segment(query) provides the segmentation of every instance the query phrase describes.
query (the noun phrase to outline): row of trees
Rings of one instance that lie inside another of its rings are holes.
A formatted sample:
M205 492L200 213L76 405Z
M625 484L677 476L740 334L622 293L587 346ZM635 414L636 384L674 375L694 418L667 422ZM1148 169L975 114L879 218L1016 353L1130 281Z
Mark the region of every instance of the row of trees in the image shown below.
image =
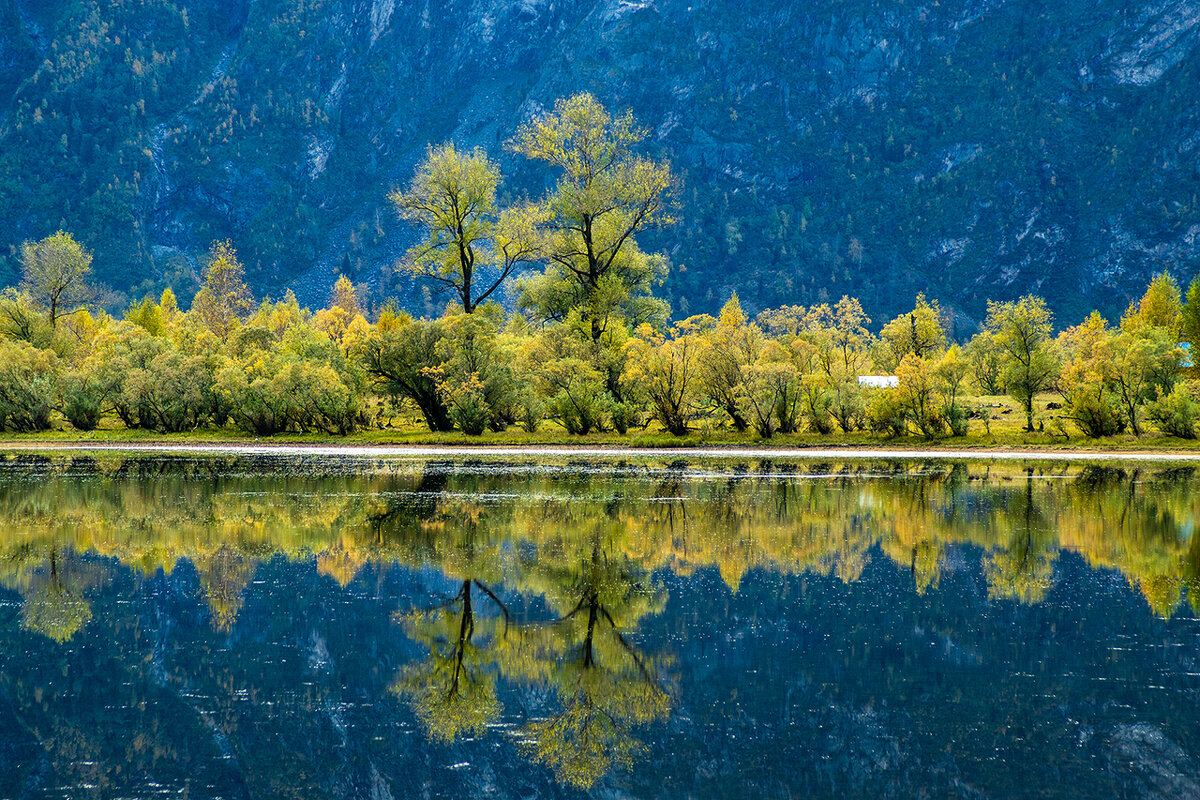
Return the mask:
M1068 423L1089 437L1144 431L1149 421L1166 434L1193 439L1198 410L1184 343L1191 336L1200 296L1194 286L1186 303L1168 275L1157 278L1114 328L1097 314L1054 337L1051 313L1038 297L991 305L984 329L965 344L950 343L939 303L918 297L913 309L871 334L867 315L854 298L812 308L782 307L748 318L734 296L717 315L639 325L610 314L594 339L594 319L576 307L554 322L504 312L498 304L452 308L440 319L416 319L387 306L369 323L350 281L339 278L328 307L311 313L291 298L253 302L232 248L221 242L213 248L203 288L188 312L181 311L170 292L134 305L121 319L80 309L64 314L30 285L0 298L0 425L15 432L49 429L58 411L75 429L92 430L107 413L130 427L171 432L231 424L258 436L290 431L343 435L367 426L389 426L405 408L416 409L432 431L460 430L472 435L517 425L532 433L550 419L575 435L656 425L679 436L699 426L722 426L768 438L776 433L872 431L880 435L964 435L977 412L965 397L1009 393L1024 405L1027 429L1036 427L1035 396L1055 391L1063 410L1053 421L1063 435ZM896 389L862 386L859 375L895 374ZM28 249L74 244L64 233Z
M1160 275L1114 329L1097 314L1056 336L1051 312L1039 297L990 304L983 330L962 345L949 340L945 315L937 302L918 295L913 309L871 332L871 322L858 300L766 310L751 321L734 296L719 313L676 320L650 290L668 268L666 257L641 251L636 238L647 229L669 222L674 181L669 166L634 153L646 133L628 114L614 118L589 94L560 100L552 111L522 127L512 144L514 151L553 167L559 180L544 199L502 204L500 171L482 150L466 153L449 144L431 149L410 184L390 195L398 213L422 231L401 268L445 288L453 299L440 319L413 319L392 305L367 315L350 280L339 278L328 307L311 313L292 298L254 302L236 254L227 242L213 245L201 290L185 313L170 292L133 306L121 319L86 312L91 256L65 232L23 247L24 283L0 297L0 428L19 431L47 429L57 410L77 429L94 429L105 414L116 415L127 426L171 432L231 423L258 436L288 431L345 434L369 425L387 425L405 407L417 410L431 430L477 434L518 424L532 433L550 419L574 435L655 425L678 436L700 426L723 425L767 439L777 433L870 431L885 437L966 435L972 417L988 418L963 398L1008 393L1022 403L1027 431L1046 424L1035 419L1035 397L1049 391L1062 397L1050 431L1068 435L1068 424L1089 436L1143 432L1146 419L1166 434L1194 439L1198 408L1183 343L1200 339L1200 285L1193 285L1185 302L1171 277ZM897 377L895 389L861 386L860 376L881 373ZM511 295L517 311L508 314L496 300Z

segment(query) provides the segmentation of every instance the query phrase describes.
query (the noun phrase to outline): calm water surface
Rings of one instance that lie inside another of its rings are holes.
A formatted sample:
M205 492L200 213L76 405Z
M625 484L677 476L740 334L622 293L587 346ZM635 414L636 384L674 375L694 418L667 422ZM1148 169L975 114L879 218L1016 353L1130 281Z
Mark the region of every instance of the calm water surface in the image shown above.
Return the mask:
M532 462L288 456L0 456L0 798L103 797L275 798L638 798L939 797L1200 798L1200 545L1193 533L1200 506L1196 472L1188 467L994 463L596 460Z

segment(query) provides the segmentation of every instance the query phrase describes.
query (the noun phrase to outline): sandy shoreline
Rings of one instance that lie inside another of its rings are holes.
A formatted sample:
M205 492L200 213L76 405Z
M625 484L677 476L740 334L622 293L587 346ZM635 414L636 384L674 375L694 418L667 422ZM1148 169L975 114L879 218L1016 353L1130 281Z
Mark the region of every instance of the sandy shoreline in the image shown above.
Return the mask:
M1200 453L1137 451L1079 451L980 449L792 448L706 447L653 448L600 446L549 446L527 445L510 446L372 445L191 443L97 443L56 442L0 442L0 451L117 452L172 454L295 455L342 457L488 457L499 458L544 456L549 457L710 459L876 460L880 459L1117 462L1161 462L1200 463Z

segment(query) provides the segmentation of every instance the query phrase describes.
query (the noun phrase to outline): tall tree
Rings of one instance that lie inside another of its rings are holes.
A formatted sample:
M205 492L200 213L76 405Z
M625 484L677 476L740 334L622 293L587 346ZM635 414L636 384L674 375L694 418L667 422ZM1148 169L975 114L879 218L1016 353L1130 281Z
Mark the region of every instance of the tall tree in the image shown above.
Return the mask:
M79 306L91 299L93 292L87 281L91 272L92 254L75 241L70 233L60 231L35 243L26 241L21 248L23 272L21 288L37 301L46 307L52 329L64 313L71 313Z
M942 319L942 312L937 300L929 302L922 292L917 296L914 310L897 317L883 327L880 336L881 343L879 365L890 372L895 370L907 354L911 353L922 359L930 358L946 347L947 339Z
M1167 271L1163 271L1152 280L1143 296L1138 301L1131 303L1121 323L1123 329L1128 330L1140 327L1159 327L1168 330L1173 337L1179 337L1183 305L1179 286Z
M401 264L401 269L417 277L429 279L455 292L464 311L468 314L494 294L519 266L532 260L536 252L535 210L526 204L500 210L495 197L502 178L498 168L479 148L468 154L447 143L428 151L407 190L395 190L388 196L401 217L423 227L425 236L409 250Z
M245 279L245 271L230 241L213 242L203 284L193 301L192 309L206 326L222 339L228 335L235 321L243 319L253 307L253 298Z
M1050 387L1059 371L1059 363L1050 341L1053 317L1044 300L1040 297L1026 296L1014 302L999 303L990 301L986 329L995 336L1002 353L1004 368L1004 383L1013 397L1023 404L1026 416L1026 431L1033 431L1033 400L1036 394Z
M545 274L525 287L523 304L544 318L561 319L571 308L580 307L589 323L593 341L599 341L612 315L624 309L636 318L640 312L630 300L648 295L653 282L665 273L666 257L643 253L635 239L636 234L672 222L668 209L673 182L670 165L634 154L633 149L648 135L629 112L614 118L592 94L582 93L557 101L553 111L520 127L512 148L526 157L548 163L560 171L559 183L545 202L544 255L549 263Z
M346 314L352 317L361 314L362 310L358 300L356 287L345 275L341 275L335 283L330 295L330 308L341 308Z

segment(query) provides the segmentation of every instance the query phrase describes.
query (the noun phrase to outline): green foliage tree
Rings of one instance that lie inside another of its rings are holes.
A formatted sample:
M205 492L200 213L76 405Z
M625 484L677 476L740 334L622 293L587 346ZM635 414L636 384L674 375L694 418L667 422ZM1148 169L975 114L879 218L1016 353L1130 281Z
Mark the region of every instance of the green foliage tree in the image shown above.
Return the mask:
M942 312L937 301L929 302L923 293L917 296L914 309L906 314L902 314L885 325L880 334L880 355L876 360L878 367L890 373L894 372L905 356L911 353L922 359L930 359L946 347L947 339L942 319Z
M24 341L39 347L49 347L54 337L54 331L50 328L47 319L28 294L13 288L9 288L0 293L0 334L8 338Z
M908 413L901 401L901 394L891 389L874 389L866 398L866 415L870 429L875 433L890 439L905 435L908 428Z
M499 328L503 321L500 309L493 305L478 313L457 315L443 318L447 333L438 348L442 363L438 370L440 392L458 428L478 434L486 428L499 432L517 419L519 392L512 355L502 349Z
M241 428L250 433L262 436L276 434L288 430L294 406L289 393L291 386L285 381L279 379L282 372L281 359L275 354L267 354L252 361L234 361L221 368L216 375L216 388L228 403L233 421Z
M1153 421L1163 433L1184 439L1195 439L1197 435L1197 421L1200 416L1200 404L1196 400L1196 389L1194 383L1179 382L1170 393L1160 394L1153 400L1147 404L1146 411L1147 417Z
M556 102L554 110L520 127L512 148L526 157L548 163L561 173L556 187L544 204L542 255L549 263L545 274L524 284L522 304L543 319L563 319L572 308L579 308L589 325L592 340L599 342L614 314L623 316L632 327L661 313L661 305L646 301L653 283L666 273L666 257L648 255L637 246L637 234L672 221L667 209L673 181L669 165L636 155L633 150L648 133L636 123L630 112L615 118L590 94L582 93Z
M0 339L0 430L27 432L46 430L51 427L51 414L56 404L58 391L57 382L59 359L53 351L39 349L26 342Z
M967 432L967 412L959 402L963 393L971 366L961 348L956 344L950 346L934 366L934 372L943 400L942 412L951 431L956 436L965 436Z
M247 326L238 332L239 357L231 359L215 374L216 389L226 402L229 414L237 425L251 433L267 435L292 429L299 432L318 431L334 435L345 435L358 429L365 421L363 397L366 385L365 375L326 334L307 326L290 327L277 342L266 328Z
M801 377L800 388L802 409L805 422L810 430L818 434L825 435L833 431L833 408L834 396L827 381L819 374L807 374Z
M125 320L140 326L153 336L161 336L165 333L166 319L163 308L150 297L146 297L141 302L130 307L125 316Z
M442 362L439 352L439 344L445 336L445 325L440 322L404 319L382 331L377 331L361 343L358 349L358 357L367 375L372 379L379 390L390 396L409 400L417 406L431 431L447 431L453 429L453 423L439 387L436 374L429 371L439 368Z
M547 410L551 417L558 420L570 434L583 435L605 428L605 416L611 409L611 400L604 390L603 376L586 361L568 356L548 362L540 372L539 378L543 388L543 394L548 397Z
M1180 308L1180 333L1183 341L1187 342L1191 347L1193 364L1195 364L1196 353L1200 351L1200 275L1198 275L1188 287L1185 300Z
M467 154L448 143L429 150L407 189L393 191L388 197L401 217L422 226L425 237L409 250L400 267L414 276L431 280L454 292L464 312L469 314L494 294L517 269L535 259L538 253L537 225L540 220L540 210L525 203L501 210L496 197L501 178L498 167L479 149Z
M802 337L815 348L815 364L824 376L830 397L829 411L843 432L851 432L863 423L865 410L864 397L857 379L867 364L873 338L866 327L871 322L857 299L844 296L834 307L823 304L810 309L804 322Z
M61 411L68 421L76 430L89 431L96 429L104 409L104 390L100 379L91 372L91 365L87 364L80 368L73 369L64 373L60 380Z
M69 232L60 231L37 242L25 242L21 248L22 274L21 289L46 309L50 328L55 328L60 317L65 313L71 313L91 299L94 293L88 281L91 273L92 254L75 241Z
M697 334L690 324L682 323L669 330L665 336L655 331L648 325L641 326L626 346L628 357L625 369L625 380L638 386L648 399L654 416L668 432L676 436L684 436L688 431L697 389L700 347Z
M155 358L170 348L170 342L164 337L151 335L144 327L128 322L120 322L99 334L93 346L94 368L90 371L98 383L106 411L116 414L127 428L154 428L153 415L138 392L128 383L131 377L146 374Z
M155 356L144 368L135 370L126 376L124 390L135 404L146 411L144 419L150 428L164 432L177 432L195 429L206 422L211 412L210 398L215 375L210 365L200 354L187 354L175 348L169 348Z
M1059 381L1060 391L1067 400L1070 414L1084 433L1090 436L1109 435L1129 427L1136 436L1143 432L1141 420L1143 405L1157 398L1171 395L1184 360L1184 353L1169 326L1178 314L1142 314L1131 312L1122 321L1120 330L1111 330L1099 315L1095 312L1083 323L1064 332L1058 339L1068 362ZM1147 302L1141 308L1155 308L1163 303ZM1162 321L1168 325L1152 324L1151 319ZM1159 280L1160 287L1167 282Z
M928 438L936 437L944 432L946 423L942 413L942 404L939 400L934 377L927 361L910 351L904 356L896 370L898 385L896 389L898 403L920 432Z
M728 417L735 430L744 431L750 427L739 399L743 391L744 369L757 360L763 337L760 328L755 324L749 323L735 293L723 307L711 330L702 337L697 376L703 396L711 406Z
M857 299L843 296L834 307L823 304L810 310L805 332L818 348L818 362L825 374L832 379L856 379L865 364L873 338L866 327L871 321Z
M1051 386L1061 368L1050 338L1053 318L1044 300L1034 296L1026 296L1017 301L1003 303L989 302L986 328L994 337L1002 355L1004 382L1010 394L1023 405L1026 418L1026 431L1034 430L1033 402L1036 395Z
M1151 282L1140 300L1130 305L1126 312L1121 325L1124 330L1147 326L1163 328L1168 331L1173 338L1177 338L1180 333L1183 305L1178 283L1165 271L1156 276Z
M780 428L780 409L790 407L793 396L798 396L798 382L800 377L785 348L773 341L767 343L758 359L744 368L742 388L739 398L744 413L750 421L756 433L762 438L771 438Z
M1100 355L1105 377L1113 389L1122 407L1128 424L1134 435L1142 435L1141 407L1160 392L1168 393L1173 389L1174 377L1178 372L1183 355L1171 333L1163 327L1154 326L1132 330L1124 330L1111 337Z
M1059 392L1064 399L1066 414L1085 435L1091 437L1112 436L1124 430L1125 424L1117 397L1106 377L1109 368L1103 361L1111 350L1112 332L1103 318L1097 313L1093 313L1081 324L1068 329L1059 335L1059 341L1066 358L1066 364L1056 384Z
M544 398L547 413L573 434L584 435L594 430L613 429L622 434L640 419L640 393L625 382L629 335L622 324L611 325L599 342L591 340L590 326L579 309L573 309L562 323L547 327L525 348L523 357L528 373L533 375L539 395Z
M1003 354L996 334L986 329L973 336L964 351L969 363L972 377L977 390L983 395L999 395L1005 392L1003 380Z
M223 339L230 334L235 324L247 316L252 309L254 302L249 288L245 281L245 270L230 241L219 241L212 244L203 283L192 302L192 311L213 334Z

